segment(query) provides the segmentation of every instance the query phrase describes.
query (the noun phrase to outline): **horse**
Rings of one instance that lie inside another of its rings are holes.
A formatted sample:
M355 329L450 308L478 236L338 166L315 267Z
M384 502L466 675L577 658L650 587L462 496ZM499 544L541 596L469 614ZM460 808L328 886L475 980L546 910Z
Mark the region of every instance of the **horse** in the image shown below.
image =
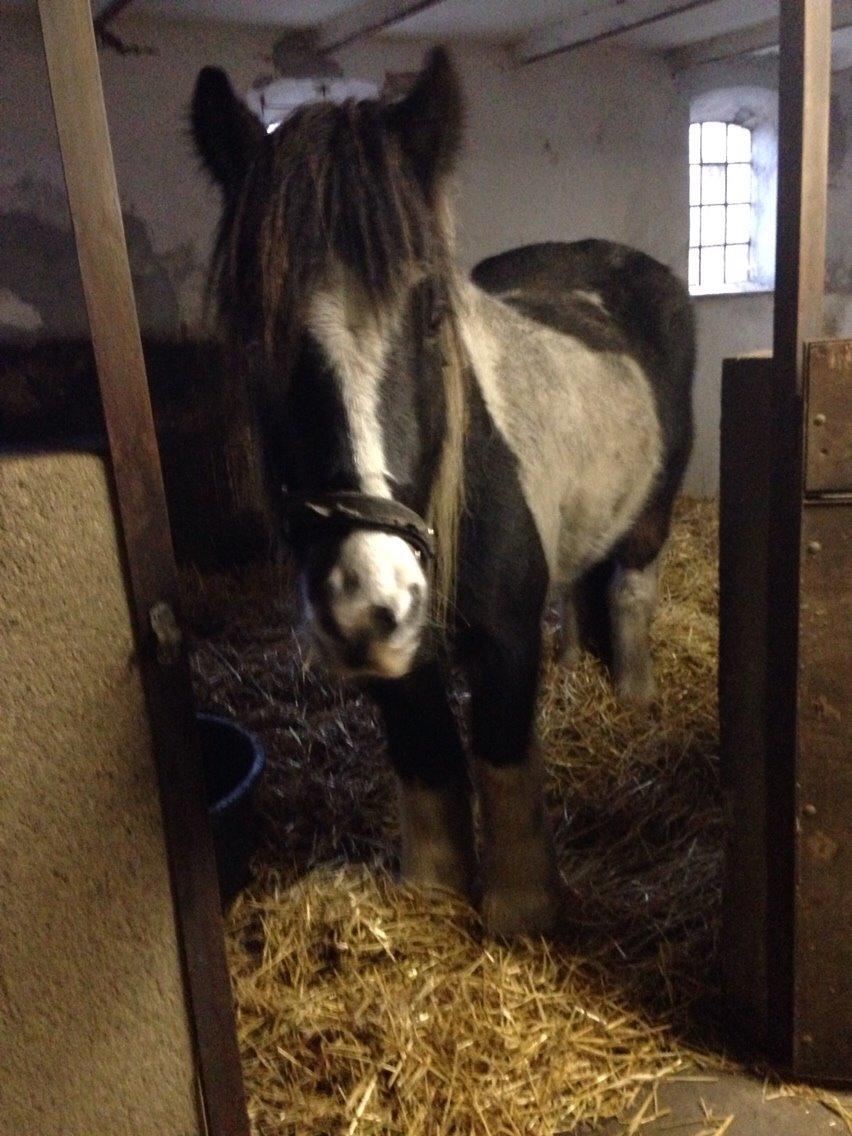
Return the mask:
M223 70L206 66L197 77L191 108L192 132L203 163L222 192L222 212L211 262L210 291L222 337L251 392L268 493L297 565L303 629L322 664L368 689L378 705L399 790L402 877L416 885L449 889L478 901L486 930L499 937L554 932L565 912L564 893L544 798L542 761L533 734L542 649L542 616L550 595L594 580L606 601L614 682L623 697L645 702L654 696L648 635L656 600L658 559L691 445L691 384L696 347L689 295L669 269L641 252L603 240L531 245L484 260L468 279L455 262L450 187L462 139L462 92L451 57L438 46L404 98L305 104L269 134L236 94ZM451 674L460 671L469 683L468 742L464 744L448 692ZM480 804L481 856L476 855L473 798Z

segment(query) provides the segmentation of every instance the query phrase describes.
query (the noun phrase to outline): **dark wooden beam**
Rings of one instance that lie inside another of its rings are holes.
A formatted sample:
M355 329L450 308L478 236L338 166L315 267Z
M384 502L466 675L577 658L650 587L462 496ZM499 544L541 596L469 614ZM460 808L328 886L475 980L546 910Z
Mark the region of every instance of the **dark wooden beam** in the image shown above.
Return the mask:
M666 58L675 73L696 66L751 54L777 46L780 38L780 23L776 17L733 32L725 33L666 52ZM839 30L852 26L852 0L834 0L832 7L832 30Z
M95 5L93 12L95 32L100 32L104 30L109 22L121 13L133 0L106 0Z
M620 0L570 17L527 34L513 49L513 55L519 64L526 65L560 54L605 41L629 31L664 21L676 15L717 2L717 0Z
M153 747L157 765L177 928L182 951L188 1016L194 1040L204 1128L210 1136L249 1136L208 818L205 803L189 671L178 628L170 616L178 610L178 585L105 109L89 0L39 0L43 40L70 209L96 361L123 541L129 593L134 616L138 660L145 689Z
M319 29L317 40L318 47L324 51L333 51L359 39L375 33L434 5L442 0L362 0L322 23Z

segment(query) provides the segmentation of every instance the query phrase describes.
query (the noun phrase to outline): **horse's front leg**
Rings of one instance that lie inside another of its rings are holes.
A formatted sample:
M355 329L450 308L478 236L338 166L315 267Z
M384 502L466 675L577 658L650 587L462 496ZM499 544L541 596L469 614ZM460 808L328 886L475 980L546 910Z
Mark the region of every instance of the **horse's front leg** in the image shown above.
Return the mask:
M402 679L375 683L373 690L385 722L390 757L399 779L402 877L417 886L447 888L469 898L475 874L475 849L472 823L470 782L458 727L447 700L443 677L437 664L428 664Z
M535 934L552 931L560 920L563 892L545 803L543 762L532 735L540 656L540 636L537 624L509 643L488 638L479 645L471 670L471 721L475 771L483 826L483 882L482 915L487 929L493 934L509 937L524 933Z

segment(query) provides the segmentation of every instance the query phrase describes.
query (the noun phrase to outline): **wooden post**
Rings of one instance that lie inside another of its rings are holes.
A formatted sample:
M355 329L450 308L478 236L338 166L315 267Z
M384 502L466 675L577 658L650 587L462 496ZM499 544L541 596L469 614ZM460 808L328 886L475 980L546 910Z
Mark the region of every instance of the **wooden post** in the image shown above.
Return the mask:
M198 1076L208 1136L248 1136L248 1132L210 833L207 819L188 667L172 615L177 609L177 579L106 118L89 0L39 0L44 45L70 208L97 365L125 551L129 589L136 617L136 638L156 754L179 936L182 946L189 1014L194 1030Z
M767 649L767 846L768 1020L776 1057L788 1064L792 1059L796 902L796 843L797 705L800 549L803 481L803 378L805 342L821 337L824 286L831 33L831 0L782 0L780 8L780 43L778 215L773 353L773 393L770 424L770 522L768 535L766 635Z
M720 492L720 739L730 818L722 945L726 1000L733 1030L794 1075L839 1081L852 1079L852 948L848 926L852 735L848 710L852 687L847 630L852 607L850 521L852 517L851 407L852 342L818 342L822 334L829 104L831 6L828 0L781 0L779 211L773 357L724 361L722 397L722 454Z

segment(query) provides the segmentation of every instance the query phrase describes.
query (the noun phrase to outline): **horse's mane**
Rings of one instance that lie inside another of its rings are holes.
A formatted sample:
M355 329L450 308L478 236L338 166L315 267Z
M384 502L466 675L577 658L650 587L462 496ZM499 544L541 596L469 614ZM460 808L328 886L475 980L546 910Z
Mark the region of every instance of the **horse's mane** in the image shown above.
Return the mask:
M240 192L224 211L212 263L211 283L227 327L236 342L257 333L259 316L265 353L293 352L305 322L307 304L332 267L344 268L346 279L362 289L369 302L381 308L422 275L434 280L446 300L441 331L442 377L445 399L445 434L441 462L431 491L430 520L436 530L438 553L433 586L436 617L443 621L454 595L458 532L463 503L463 450L467 406L464 365L452 309L454 288L453 241L443 190L426 195L398 138L386 123L387 106L376 100L357 102L311 104L294 113L255 154Z

